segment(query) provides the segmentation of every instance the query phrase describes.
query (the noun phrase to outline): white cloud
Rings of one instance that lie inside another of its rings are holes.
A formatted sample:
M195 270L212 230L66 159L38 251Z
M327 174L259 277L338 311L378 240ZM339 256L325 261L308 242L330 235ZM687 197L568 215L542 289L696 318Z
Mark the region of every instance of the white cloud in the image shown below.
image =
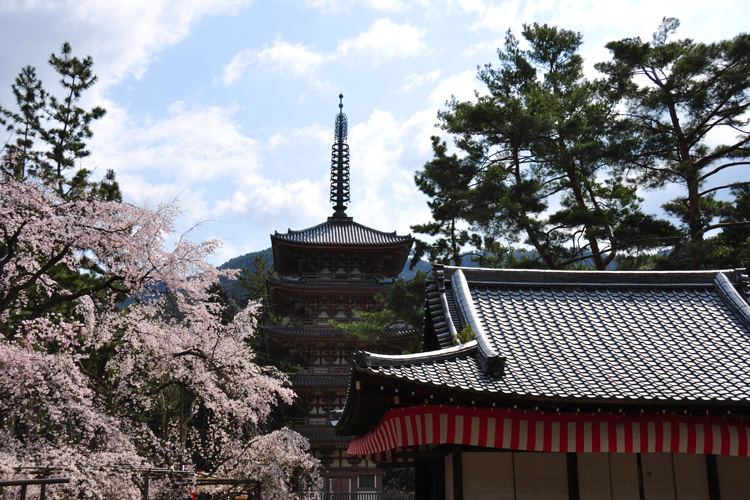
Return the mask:
M62 0L54 2L31 1L1 2L0 10L4 15L39 16L40 26L48 26L24 41L26 51L33 51L35 46L43 53L50 53L50 47L57 48L62 40L69 40L76 54L90 54L96 63L96 72L99 77L99 89L103 90L128 77L140 78L158 53L184 39L199 20L219 14L234 14L242 7L249 4L251 0L184 0L177 2L166 0L131 0L123 2L92 0ZM15 45L0 35L0 42Z
M217 200L212 210L214 218L239 217L268 224L268 220L275 220L287 225L289 220L307 220L310 224L317 223L328 215L327 201L329 148L333 135L330 128L319 125L312 125L276 134L268 140L268 157L262 169L252 170L238 176L234 185L234 191ZM274 161L278 160L278 155L284 156L288 162L308 164L318 176L309 177L310 170L292 171L289 165L275 166ZM304 156L299 159L289 159L288 155L295 151L304 151ZM283 145L294 144L295 148L291 151Z
M228 64L224 66L220 80L224 86L228 86L232 84L242 76L244 69L252 63L255 58L255 51L247 49L236 54ZM215 79L214 83L217 83Z
M109 113L97 125L90 149L95 152L83 165L98 170L115 169L125 200L136 205L153 205L175 201L185 213L178 221L178 234L200 225L200 236L205 238L205 230L216 232L217 225L233 227L279 228L293 220L307 220L310 224L317 223L329 215L326 203L328 189L326 152L332 136L330 129L317 125L296 129L287 134L277 133L262 144L257 140L247 136L235 122L236 110L213 107L192 107L176 101L170 108L166 117L155 120L149 118L137 120L113 103L106 103ZM297 145L305 143L323 144L320 158L308 159L312 163L321 165L316 178L296 178L292 173L273 167L264 167L261 157L283 148L283 144L292 141ZM257 234L243 236L243 241L252 241L253 250L267 244L267 233L264 229Z
M228 64L224 66L221 76L218 80L225 86L230 86L237 81L248 67L256 67L270 73L306 79L318 88L327 88L332 85L321 75L324 65L342 60L353 61L367 61L368 64L376 66L395 59L415 56L426 53L428 49L422 40L427 30L395 23L386 17L376 20L367 30L355 38L339 41L335 50L327 53L301 43L291 44L278 35L273 43L257 49L246 49L236 54Z
M474 30L485 29L495 31L506 32L509 28L514 29L524 22L531 22L538 18L538 11L551 2L541 1L537 2L522 0L513 0L500 3L488 2L483 5L477 16L477 21L469 28Z
M200 221L208 219L210 212L208 203L204 199L204 193L199 189L191 188L190 184L181 179L176 179L172 182L154 182L140 172L125 172L117 174L117 180L129 203L139 206L155 207L160 204L169 203L174 203L181 208L185 216L182 221L183 226L175 229L181 233L186 231Z
M349 5L347 1L341 0L302 0L302 3L308 7L319 11L325 13L336 12L347 10Z
M479 54L485 53L492 54L496 53L497 48L504 46L505 41L504 37L496 39L488 40L484 40L464 50L461 54L465 57L473 57Z
M280 133L277 133L268 139L267 143L269 148L274 149L280 147L289 145L290 142L288 137L285 136Z
M435 88L430 94L428 99L429 103L435 106L441 107L453 96L460 101L469 101L475 99L474 90L480 91L480 95L486 93L486 88L477 78L475 70L468 70L458 74L455 73L439 82Z
M424 159L423 163L432 156L431 137L435 135L444 135L443 131L436 127L438 120L437 115L439 107L431 107L415 113L405 123L405 129L412 131L409 138L412 147L418 157ZM416 167L421 167L421 164Z
M190 181L204 181L257 169L259 162L259 146L255 140L246 136L233 121L234 110L215 107L188 107L178 102L171 106L166 117L154 122L144 121L138 122L113 103L107 104L108 114L96 126L96 132L91 144L92 160L120 172L149 171L152 175L173 176L178 179Z
M408 4L400 0L365 0L364 4L365 3L372 8L377 10L388 11L400 12L406 10L408 6Z
M328 127L318 124L297 128L290 134L296 144L303 142L313 145L325 145L327 151L333 139L333 128L332 124Z
M422 40L427 30L405 25L397 24L387 18L382 18L375 21L367 31L355 38L339 42L336 53L340 57L358 58L366 60L368 64L377 65L390 60L417 55L425 52L428 48Z
M361 3L369 7L374 10L382 11L403 12L416 5L423 6L429 3L429 0L361 0ZM307 7L312 8L324 13L349 11L353 7L356 2L340 0L302 0Z
M41 0L0 0L0 13L24 12L48 10L57 9L62 2L52 2Z
M253 65L272 73L286 75L298 78L308 79L321 87L327 84L320 77L319 73L320 67L331 57L317 51L312 47L301 44L290 44L278 36L273 43L256 50L247 49L238 53L224 68L220 79L224 86L229 86L240 78L246 67Z
M429 210L426 205L425 198L417 189L413 181L414 174L429 158L429 135L435 120L435 109L415 113L404 121L396 120L391 112L375 110L365 122L359 123L350 129L349 139L351 154L351 175L352 203L347 213L358 221L376 228L389 231L395 230L403 234L410 232L410 225L429 219Z
M403 78L404 82L400 89L403 94L415 88L424 86L433 82L440 76L440 69L428 73L416 74L412 74L408 75Z
M634 0L615 2L589 0L457 0L460 11L476 16L469 29L504 32L510 29L519 37L522 24L536 22L547 24L584 33L587 44L600 46L609 41L627 37L639 36L648 41L663 17L677 17L690 24L689 30L696 39L707 42L724 39L730 34L742 31L741 22L747 17L743 6L738 2L730 0L718 0L708 3L703 0Z
M185 213L178 221L177 233L183 233L198 224L212 225L216 220L216 214L212 204L224 179L233 179L256 172L260 167L260 148L257 141L246 136L233 120L234 110L214 107L189 107L181 103L172 104L167 116L157 120L147 119L137 120L114 103L107 103L108 115L95 125L95 135L90 144L93 154L83 162L83 166L99 170L114 169L125 200L136 205L156 205L175 201Z
M278 180L266 179L256 175L243 176L242 183L242 189L234 192L231 197L217 202L214 208L214 213L218 215L229 213L248 215L252 217L264 217L270 214L275 216L284 215L287 221L298 216L302 213L313 216L314 221L325 217L325 207L320 201L326 199L325 192L326 183L322 181L315 182L309 179L304 179L293 182L282 182Z
M431 157L430 136L437 132L434 128L437 108L428 108L413 114L404 120L397 120L391 112L374 110L366 121L352 125L349 131L352 201L346 212L358 222L383 230L396 230L402 234L410 232L410 225L429 220L430 214L423 195L416 188L413 181L414 173ZM281 231L292 225L292 229L299 229L319 223L332 213L331 205L327 202L329 193L328 167L330 155L329 147L333 140L330 126L313 125L275 134L268 142L269 147L290 143L305 154L301 160L307 167L293 174L274 167L275 158L269 158L273 153L269 150L263 168L250 171L239 176L233 191L215 202L210 211L211 217L232 224L241 222L252 226L269 227ZM255 249L268 245L262 234Z

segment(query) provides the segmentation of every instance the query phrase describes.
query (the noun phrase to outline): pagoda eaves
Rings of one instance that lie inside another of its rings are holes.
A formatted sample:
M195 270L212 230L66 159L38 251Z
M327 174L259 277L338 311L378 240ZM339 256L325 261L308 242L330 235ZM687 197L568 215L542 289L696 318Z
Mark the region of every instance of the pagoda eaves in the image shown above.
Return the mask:
M275 269L280 275L297 276L307 274L297 266L313 254L317 257L355 252L359 255L375 257L381 264L375 276L368 276L368 280L374 278L380 279L396 277L400 273L407 258L413 242L411 235L399 235L395 232L382 232L357 223L350 219L340 220L329 218L326 222L309 228L297 231L290 230L286 233L276 233L271 236Z

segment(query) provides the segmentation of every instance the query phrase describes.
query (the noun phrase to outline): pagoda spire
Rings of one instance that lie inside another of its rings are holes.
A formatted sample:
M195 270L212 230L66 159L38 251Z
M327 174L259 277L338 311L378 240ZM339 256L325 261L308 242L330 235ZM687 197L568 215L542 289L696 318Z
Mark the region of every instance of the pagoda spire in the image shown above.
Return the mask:
M347 219L346 210L347 204L350 200L349 173L349 147L346 142L347 134L347 116L342 112L343 104L343 94L340 94L339 112L336 117L335 124L335 139L332 149L331 169L330 192L330 200L333 204L334 212L332 218L337 219Z

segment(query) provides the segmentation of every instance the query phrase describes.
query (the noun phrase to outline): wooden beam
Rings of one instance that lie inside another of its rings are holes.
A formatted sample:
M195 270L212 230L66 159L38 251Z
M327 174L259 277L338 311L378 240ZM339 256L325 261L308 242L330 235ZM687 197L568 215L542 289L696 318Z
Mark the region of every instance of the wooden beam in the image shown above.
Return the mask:
M454 448L452 455L453 483L453 496L454 500L464 500L463 487L463 469L462 452L460 448Z
M16 486L35 485L58 484L65 484L70 483L70 478L40 478L36 479L22 479L0 480L0 486Z

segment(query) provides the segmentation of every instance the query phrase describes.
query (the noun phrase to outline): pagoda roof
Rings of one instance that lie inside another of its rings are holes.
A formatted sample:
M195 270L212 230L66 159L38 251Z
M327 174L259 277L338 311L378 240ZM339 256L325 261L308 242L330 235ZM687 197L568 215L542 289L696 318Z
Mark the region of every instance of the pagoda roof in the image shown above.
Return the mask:
M411 245L412 239L411 235L398 235L394 232L384 232L376 230L355 222L349 218L343 219L330 218L325 222L306 229L296 231L289 229L287 233L276 232L271 237L273 242L277 241L303 245L328 246L356 246L361 247L374 246Z
M351 440L353 436L343 436L337 435L334 431L334 429L328 426L318 426L296 427L296 425L293 429L311 442L318 443L347 443Z
M290 380L295 388L305 387L328 388L332 387L341 388L346 388L348 385L348 377L345 375L297 374L299 375L291 375Z
M692 412L718 407L747 412L750 396L750 310L747 300L746 276L737 271L658 272L495 270L437 266L436 279L428 290L425 344L438 349L413 355L391 356L362 352L355 358L348 398L338 429L348 434L361 432L374 425L387 409L382 403L382 391L353 390L354 385L389 386L409 390L424 398L437 394L485 405L494 404L554 407L565 405L636 405L665 408L689 408ZM468 325L476 338L455 348L453 340Z

